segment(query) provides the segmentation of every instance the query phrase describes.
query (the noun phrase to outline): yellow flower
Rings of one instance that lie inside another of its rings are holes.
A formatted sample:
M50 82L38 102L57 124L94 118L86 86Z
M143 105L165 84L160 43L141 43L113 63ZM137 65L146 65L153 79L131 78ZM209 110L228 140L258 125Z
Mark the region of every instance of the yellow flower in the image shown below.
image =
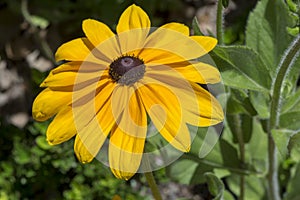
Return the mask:
M65 61L60 66L52 70L41 86L46 88L37 96L33 104L33 117L38 121L43 121L55 116L47 130L47 139L50 144L55 145L66 141L76 135L74 147L77 158L83 163L92 162L107 139L109 143L108 155L110 167L115 176L119 178L128 179L136 173L141 164L147 132L148 116L162 136L174 147L183 152L189 151L191 143L190 134L186 124L197 126L208 126L216 124L223 120L223 111L217 100L198 84L213 84L220 81L220 75L217 69L207 64L195 60L213 49L217 42L214 38L202 36L189 36L189 29L185 25L177 23L168 23L154 30L150 29L150 21L146 13L138 6L132 5L123 12L117 25L115 34L104 23L91 19L84 20L82 26L86 37L75 39L62 45L57 51L55 56L57 61Z

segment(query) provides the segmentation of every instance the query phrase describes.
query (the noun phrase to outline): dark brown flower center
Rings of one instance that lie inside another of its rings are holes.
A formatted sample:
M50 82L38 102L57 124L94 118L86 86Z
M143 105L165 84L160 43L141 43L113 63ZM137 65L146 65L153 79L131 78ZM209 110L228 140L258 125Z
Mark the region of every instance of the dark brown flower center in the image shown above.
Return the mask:
M109 69L109 73L111 77L114 81L116 81L121 84L130 85L142 78L145 72L145 67L144 62L140 59L134 56L130 56L126 55L127 56L122 56L115 60L111 63Z

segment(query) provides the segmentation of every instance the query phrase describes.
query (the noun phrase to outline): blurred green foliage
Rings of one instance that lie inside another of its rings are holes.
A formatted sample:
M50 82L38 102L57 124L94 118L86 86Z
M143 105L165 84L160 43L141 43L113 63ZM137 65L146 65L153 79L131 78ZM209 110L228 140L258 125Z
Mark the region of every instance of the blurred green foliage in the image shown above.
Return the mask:
M0 145L2 143L0 171L0 199L97 199L111 199L116 194L120 195L123 199L137 199L141 198L139 189L133 190L130 184L134 184L134 180L129 183L117 179L111 174L110 170L101 163L97 161L85 165L78 162L74 155L73 146L73 141L69 141L58 146L49 146L45 137L45 131L49 122L44 123L33 123L27 126L24 130L20 130L11 126L1 125L1 132Z
M268 165L266 123L270 117L271 85L277 72L276 67L292 39L299 34L299 0L261 0L250 14L251 6L246 7L240 16L225 27L224 42L231 46L219 46L210 54L221 72L224 83L229 91L223 96L227 101L226 107L227 115L225 128L220 139L214 147L205 157L201 157L199 148L206 142L204 138L207 134L216 135L213 129L200 128L194 134L196 135L190 154L185 154L166 169L154 172L159 183L166 184L172 180L183 185L208 184L209 198L230 200L235 199L241 194L241 181L243 184L245 199L266 199L266 174ZM23 199L112 199L115 194L126 200L151 199L144 177L137 174L128 182L116 179L107 167L97 161L84 165L78 162L74 155L72 140L56 146L49 146L46 140L45 134L49 121L41 123L31 121L23 128L17 128L6 122L6 116L0 116L0 200ZM202 34L196 21L184 17L184 6L193 1L173 0L138 0L134 1L118 0L30 0L26 1L14 0L1 0L0 7L5 11L0 14L0 24L7 28L7 34L0 34L0 47L5 46L7 39L20 33L16 27L22 27L25 18L30 24L25 31L37 33L39 42L38 48L51 60L56 48L64 42L82 36L81 23L83 19L90 18L98 19L115 29L119 16L125 8L133 3L140 5L149 15L153 26L158 26L166 22L175 21L192 24L196 35ZM300 94L298 85L300 58L294 62L295 67L287 77L283 86L282 109L280 115L280 128L272 130L272 135L279 152L279 172L280 190L286 200L299 199L300 173L300 113ZM30 85L32 100L40 91L39 85L48 73L30 68ZM42 30L48 34L44 42L40 37ZM6 57L4 50L0 50L1 59ZM230 1L225 0L223 5L230 7ZM49 46L48 50L42 47L45 41Z

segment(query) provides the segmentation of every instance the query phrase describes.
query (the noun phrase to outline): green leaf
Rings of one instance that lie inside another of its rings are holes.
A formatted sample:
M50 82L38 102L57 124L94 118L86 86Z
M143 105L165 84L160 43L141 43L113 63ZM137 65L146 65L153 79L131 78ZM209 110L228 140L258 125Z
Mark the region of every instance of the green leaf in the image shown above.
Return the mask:
M278 149L278 150L284 160L286 158L289 152L288 150L288 146L291 136L295 134L295 132L288 130L282 130L276 129L278 130L272 130L271 133L273 137L275 143Z
M41 135L37 137L36 140L37 145L42 149L47 150L53 147L49 145L46 139L45 135Z
M248 94L246 90L240 90L232 88L230 90L231 94L229 100L228 98L227 107L227 113L232 114L245 113L251 116L255 116L257 113L252 104L250 101Z
M189 184L193 182L192 179L196 179L201 182L204 182L204 178L202 178L203 174L203 172L201 173L197 172L196 174L198 164L192 160L183 159L175 162L169 166L167 168L167 172L170 177L177 182L181 183L182 184ZM207 168L203 167L202 170L206 170L206 169ZM208 170L210 171L211 169L210 167Z
M287 27L287 30L289 34L293 36L297 36L300 32L300 28L298 27Z
M251 139L247 145L246 146L246 154L247 162L252 166L256 169L255 170L262 173L267 170L267 160L266 160L268 149L268 142L267 135L264 131L261 124L255 117L253 120L253 126L252 124L253 129Z
M290 138L288 145L288 147L287 147L292 159L296 161L296 162L300 162L300 134L299 132L295 134Z
M257 112L259 117L262 119L266 119L269 118L269 108L270 96L268 94L255 91L249 91L250 101Z
M243 46L232 46L228 47L223 46L219 46L214 49L213 53L210 54L212 57L221 73L223 80L224 84L233 88L246 89L259 91L268 92L271 86L271 77L266 66L262 61L259 55L251 49Z
M248 24L246 30L246 45L258 52L262 59L273 76L276 75L276 68L280 60L280 59L286 48L290 43L293 38L287 34L286 28L291 22L291 17L289 16L287 7L282 0L263 0L258 2L256 7L252 13L249 16Z
M16 162L17 163L21 165L27 164L31 162L31 156L29 151L29 147L28 147L21 143L17 140L16 141L14 145L14 149L13 154L14 159Z
M212 200L221 200L223 199L224 189L224 185L222 181L212 173L208 173L210 172L206 173L205 172L205 176L207 180L208 188L210 192L214 197L214 199Z
M281 115L280 114L280 118L279 127L282 129L288 129L296 131L300 129L300 122L299 124L300 118L300 111L293 111L285 113Z
M286 2L290 10L294 12L298 12L298 5L297 4L292 1L294 0L286 0Z
M225 140L221 139L219 143L220 143L220 150L222 155L223 165L230 168L239 168L240 164L240 161L238 156L237 149L230 144L230 143Z
M252 127L253 121L252 123L253 118L247 115L227 115L227 121L231 121L228 124L229 127L233 136L233 142L235 143L239 143L239 139L240 140L241 140L240 142L247 143L250 141L252 133ZM237 123L239 124L236 124ZM239 133L240 132L242 133Z
M300 90L299 88L296 92L291 95L287 97L283 100L283 105L281 110L280 121L280 128L285 129L290 129L296 131L300 129L300 122L299 124L300 116Z
M253 170L251 170L247 167L241 170L237 151L235 147L230 144L230 143L223 139L219 139L219 135L215 132L214 133L212 126L210 129L204 128L199 128L198 133L193 141L190 152L186 154L183 154L181 158L167 168L167 171L170 176L181 183L188 184L186 183L193 184L203 183L205 180L204 174L207 172L211 172L216 169L222 170L226 170L230 173L246 174L257 173Z
M284 200L299 200L300 198L299 187L300 189L300 164L299 162L296 166L294 175L293 175L288 183L287 187L287 191Z
M245 194L246 200L255 200L266 199L262 197L266 196L265 195L265 187L264 187L262 179L261 179L256 176L246 176L244 177L245 181L244 184ZM240 195L240 185L241 187L240 177L238 176L231 176L226 179L228 186L233 193L238 196Z
M285 99L283 100L283 104L281 109L281 113L285 113L293 111L300 111L300 90L299 88L296 92L289 96Z
M203 36L204 35L200 29L198 21L196 16L195 16L192 22L193 32L194 30L194 35Z

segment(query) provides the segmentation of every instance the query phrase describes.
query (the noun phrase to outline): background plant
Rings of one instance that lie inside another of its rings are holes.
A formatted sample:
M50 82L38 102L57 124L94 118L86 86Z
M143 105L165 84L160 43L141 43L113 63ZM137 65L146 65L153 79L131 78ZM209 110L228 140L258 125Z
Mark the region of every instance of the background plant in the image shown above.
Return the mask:
M262 0L252 4L248 0L242 3L249 6L242 9L244 13L232 21L224 8L234 2L239 6L238 1L220 0L218 4L217 32L207 32L218 38L219 44L210 55L221 73L227 93L217 96L226 102L226 119L221 137L210 153L204 157L199 156L200 147L205 143L204 138L207 134L215 135L214 129L198 129L191 151L165 169L153 172L164 194L163 188L170 188L170 183L177 183L172 188L182 189L183 185L189 185L190 193L181 198L191 199L200 192L203 199L254 199L284 199L288 200L299 199L300 177L300 108L299 73L300 67L299 48L299 27L300 5L298 0ZM55 147L49 146L45 139L45 133L48 123L35 123L30 119L22 128L13 126L9 117L15 110L6 111L5 106L1 104L0 137L0 199L112 199L116 193L123 199L152 199L145 178L139 175L127 182L115 179L106 167L97 162L86 165L82 165L75 159L71 141ZM6 64L6 69L17 73L23 79L25 104L24 112L29 113L32 100L40 90L38 86L50 69L41 70L29 65L28 53L39 49L39 55L31 65L36 65L38 58L44 58L43 65L54 66L53 53L60 44L76 37L80 31L82 19L89 18L100 19L108 24L115 25L120 13L130 4L134 2L147 11L156 26L165 22L178 21L191 25L195 34L202 34L205 30L199 28L200 23L188 16L184 16L183 8L202 7L204 1L142 1L108 1L102 0L78 1L25 1L9 0L0 2L1 14L1 28L6 34L0 34L1 62ZM1 94L6 94L7 90L1 84ZM171 192L167 198L180 198ZM12 55L7 49L12 46ZM160 141L152 141L153 146Z

